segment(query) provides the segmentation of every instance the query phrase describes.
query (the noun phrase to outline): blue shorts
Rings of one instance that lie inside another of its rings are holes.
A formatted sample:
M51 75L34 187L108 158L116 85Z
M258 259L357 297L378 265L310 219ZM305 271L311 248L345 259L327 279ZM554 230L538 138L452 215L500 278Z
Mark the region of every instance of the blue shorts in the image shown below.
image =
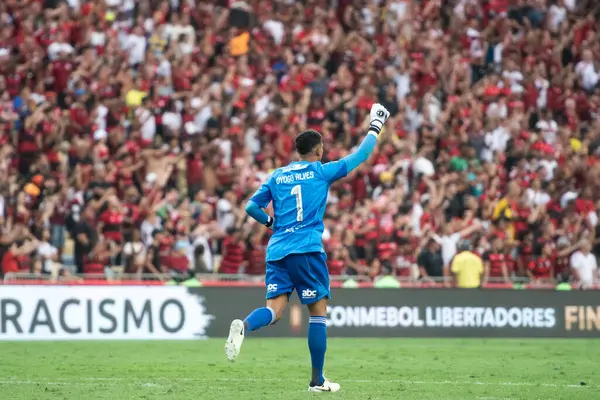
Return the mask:
M321 252L315 252L304 254L291 254L279 260L273 261L267 261L266 270L265 282L267 290L266 299L274 298L284 294L290 295L295 289L302 304L311 304L324 298L330 299L330 289L329 276L326 261L326 254Z

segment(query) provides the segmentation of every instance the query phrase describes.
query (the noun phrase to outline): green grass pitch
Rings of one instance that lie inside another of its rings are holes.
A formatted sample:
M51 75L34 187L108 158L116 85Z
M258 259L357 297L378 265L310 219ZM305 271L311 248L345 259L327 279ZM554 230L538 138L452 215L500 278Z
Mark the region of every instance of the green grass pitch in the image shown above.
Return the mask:
M600 400L600 342L595 340L569 340L391 339L330 339L326 362L326 374L342 386L341 392L334 394L314 394L306 392L310 368L306 341L302 339L266 339L250 338L245 343L237 363L227 363L223 352L224 340L142 342L0 342L0 399L22 400L53 399L237 399L268 399L287 400L323 397L364 400L389 399L481 400L534 399Z

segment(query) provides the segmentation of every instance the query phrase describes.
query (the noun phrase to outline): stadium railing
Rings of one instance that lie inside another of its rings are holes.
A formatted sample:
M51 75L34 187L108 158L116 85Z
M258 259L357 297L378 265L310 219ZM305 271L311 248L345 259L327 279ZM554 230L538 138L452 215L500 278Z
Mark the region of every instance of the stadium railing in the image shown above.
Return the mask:
M28 273L7 273L0 284L11 285L111 285L157 286L168 284L177 284L189 280L188 276L161 277L153 274L77 274L66 277L52 277L54 276ZM210 273L208 274L199 274L194 276L201 286L210 287L264 287L264 276L237 274L226 274ZM482 288L489 289L555 289L557 285L549 283L532 283L529 279L521 277L514 277L511 282L506 282L501 279L491 278ZM347 282L352 281L354 287L363 288L369 288L375 285L370 278L362 276L338 275L340 276L331 276L331 287L349 287ZM397 277L401 288L441 288L450 286L440 277L426 281L413 279L409 277ZM587 289L600 289L600 285L595 285Z
M189 279L189 276L158 276L154 274L128 274L124 273L118 274L74 274L64 277L54 277L50 275L27 273L9 273L4 276L3 284L52 284L56 283L67 284L86 284L90 285L95 284L113 284L160 285L173 281L178 282ZM264 286L264 275L230 274L209 273L207 274L197 274L192 277L199 281L212 286L235 286L238 284L242 286ZM331 276L331 281L335 283L342 283L352 279L360 283L366 283L371 281L366 277L342 275L340 276Z

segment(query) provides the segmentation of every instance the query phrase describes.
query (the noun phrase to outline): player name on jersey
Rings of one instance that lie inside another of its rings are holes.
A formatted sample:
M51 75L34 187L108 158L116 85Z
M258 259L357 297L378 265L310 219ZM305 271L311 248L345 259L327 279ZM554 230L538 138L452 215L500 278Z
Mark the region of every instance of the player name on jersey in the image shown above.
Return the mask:
M281 183L288 184L293 183L297 181L302 181L312 179L314 179L315 176L314 171L306 171L308 172L297 173L278 176L275 180L277 185L278 184L283 184Z

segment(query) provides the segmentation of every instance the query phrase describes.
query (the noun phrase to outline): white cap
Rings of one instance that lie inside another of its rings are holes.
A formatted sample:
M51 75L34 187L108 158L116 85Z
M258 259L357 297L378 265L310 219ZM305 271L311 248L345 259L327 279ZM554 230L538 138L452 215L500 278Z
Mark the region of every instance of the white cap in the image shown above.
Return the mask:
M420 156L413 164L413 170L415 173L419 173L427 176L431 176L435 174L435 169L431 161L425 158L421 157Z
M229 212L233 208L231 204L228 200L224 199L219 199L217 203L217 207L218 211L223 212Z
M184 128L186 133L190 135L193 135L198 133L199 131L195 123L191 121L185 123Z
M95 141L99 141L105 139L107 136L107 132L103 129L99 129L95 131L93 136Z

